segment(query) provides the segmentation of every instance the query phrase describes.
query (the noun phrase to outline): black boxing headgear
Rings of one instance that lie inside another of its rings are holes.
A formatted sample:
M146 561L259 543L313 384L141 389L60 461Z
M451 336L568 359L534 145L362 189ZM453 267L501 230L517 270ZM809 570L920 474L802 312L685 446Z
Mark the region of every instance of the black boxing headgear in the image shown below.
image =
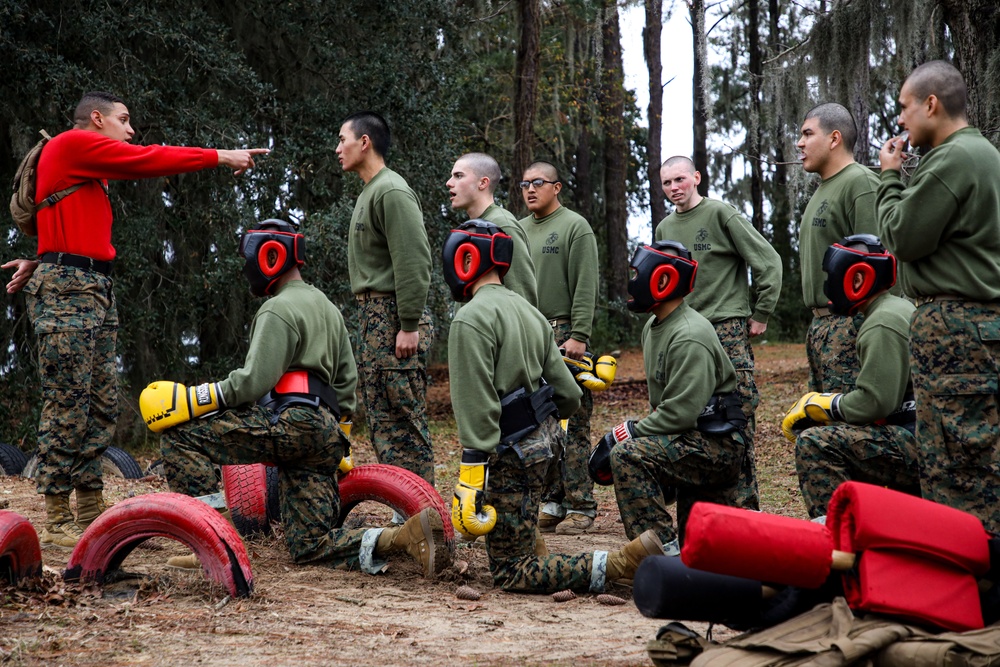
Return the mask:
M870 234L857 234L842 238L839 242L830 246L825 253L822 266L827 275L823 290L830 301L830 311L839 315L853 315L860 304L878 292L889 289L896 283L896 258L887 252L878 237ZM861 279L859 287L854 288L855 280L859 275ZM849 247L860 245L865 249Z
M444 276L454 299L461 302L467 301L472 297L471 285L492 269L497 269L502 280L510 267L513 253L513 240L497 226L485 220L475 219L462 224L457 229L452 229L444 244L442 253ZM466 258L472 259L467 269L465 266Z
M277 280L294 267L301 267L305 261L305 239L292 224L278 219L268 219L245 232L241 238L239 253L245 260L243 272L249 283L251 293L256 296L270 295Z
M693 290L698 265L684 245L675 241L659 241L649 245L642 245L637 248L630 263L632 274L627 286L628 292L631 297L626 304L629 310L636 312L648 312L661 303L685 296ZM660 290L660 281L663 276L668 277L664 287Z

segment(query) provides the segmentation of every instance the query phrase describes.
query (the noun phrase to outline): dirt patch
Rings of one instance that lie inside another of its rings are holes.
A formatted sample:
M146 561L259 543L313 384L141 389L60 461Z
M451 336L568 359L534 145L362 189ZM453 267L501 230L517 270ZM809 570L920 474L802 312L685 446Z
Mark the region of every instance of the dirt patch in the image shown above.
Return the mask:
M433 582L421 579L413 562L393 561L388 573L376 577L318 566L297 566L291 562L278 525L272 535L247 541L256 587L251 598L233 600L198 573L188 574L163 567L168 556L186 553L182 544L158 538L142 544L123 562L124 575L101 587L64 584L60 576L70 551L44 550L44 578L17 589L0 584L0 663L18 665L496 665L650 665L644 645L666 621L642 617L633 606L630 588L617 586L611 592L629 603L611 607L586 594L566 602L555 602L550 595L514 595L493 589L482 544L458 546L457 566ZM765 510L804 518L805 512L797 493L790 444L780 435L780 415L804 389L806 366L802 345L766 345L757 348L758 382L763 396L758 415L757 457ZM624 418L639 418L649 410L639 350L625 350L620 356L616 387L596 397L592 432L594 440ZM437 489L448 499L456 477L458 448L448 395L446 368L433 368L429 399L437 465ZM551 552L569 553L618 548L625 539L612 489L598 488L599 515L591 532L581 536L546 536ZM0 499L40 527L44 509L31 480L5 476L0 479ZM115 501L140 494L167 490L164 479L153 476L140 480L106 479L106 496ZM362 428L355 426L354 455L357 463L375 462ZM371 522L386 515L365 505L355 510ZM455 593L463 585L480 592L479 600L461 599Z

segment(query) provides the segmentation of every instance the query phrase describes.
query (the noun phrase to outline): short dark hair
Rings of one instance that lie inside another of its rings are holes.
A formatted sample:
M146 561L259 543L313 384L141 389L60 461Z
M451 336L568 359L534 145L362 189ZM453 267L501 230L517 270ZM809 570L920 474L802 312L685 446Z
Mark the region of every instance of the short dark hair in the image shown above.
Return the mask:
M366 110L352 114L345 119L344 123L350 123L354 134L359 138L364 135L368 136L371 141L376 153L383 158L387 156L391 146L391 134L389 126L385 118L374 111Z
M549 180L558 182L562 182L557 168L553 164L546 161L535 161L528 166L523 173L526 173L530 170L537 168L545 172Z
M853 117L848 109L840 104L831 102L818 105L809 110L805 116L805 120L817 118L821 129L828 134L836 130L840 132L845 149L849 152L853 152L858 136L857 126Z
M941 103L946 113L952 118L965 118L967 114L967 87L963 77L959 70L949 63L942 60L934 60L923 64L914 69L906 80L916 98L921 102L927 99L932 94L936 96Z
M490 179L489 192L494 193L502 177L500 167L496 159L486 153L478 152L471 152L462 155L458 160L466 162L477 177L486 177Z
M84 94L76 106L74 113L74 123L78 126L84 126L90 121L90 113L95 109L106 115L112 113L116 103L125 104L124 100L117 96L109 92L103 91L91 91Z

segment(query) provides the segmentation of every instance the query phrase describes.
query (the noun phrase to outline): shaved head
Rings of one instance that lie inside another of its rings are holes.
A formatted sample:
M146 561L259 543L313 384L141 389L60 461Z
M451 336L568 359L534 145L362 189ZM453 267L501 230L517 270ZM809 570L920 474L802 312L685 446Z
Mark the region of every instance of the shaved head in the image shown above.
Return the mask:
M544 161L536 161L529 165L525 171L525 173L533 170L537 170L541 172L547 180L554 181L561 181L557 168L551 163Z
M487 154L479 152L471 152L461 156L457 161L462 163L477 177L485 177L489 179L489 192L493 193L496 189L501 179L501 171L498 162L491 156Z
M97 110L103 115L110 115L114 112L115 104L125 104L123 99L106 91L91 91L84 94L77 106L74 113L74 122L77 127L85 127L90 121L90 115L93 110Z
M693 174L696 170L694 162L689 158L685 156L681 156L677 155L669 158L664 161L661 166L661 172L664 168L679 167L685 167L688 172Z
M931 95L935 95L948 115L953 118L960 118L965 119L967 115L967 88L961 73L952 65L942 60L935 60L923 64L914 69L905 82L918 102L924 101Z
M806 114L804 120L816 118L822 131L829 136L835 130L840 133L844 147L849 153L853 152L857 140L858 134L853 117L847 108L837 103L825 103L815 107Z

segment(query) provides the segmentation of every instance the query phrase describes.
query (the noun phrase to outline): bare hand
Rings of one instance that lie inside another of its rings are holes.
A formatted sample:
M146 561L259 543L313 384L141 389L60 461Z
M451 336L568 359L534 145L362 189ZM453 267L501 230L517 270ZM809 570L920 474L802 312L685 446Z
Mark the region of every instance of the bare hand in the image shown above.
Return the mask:
M759 322L751 318L749 321L749 325L750 329L749 333L750 337L755 337L764 334L767 328L767 323Z
M559 347L565 349L565 356L575 360L580 360L582 359L587 348L586 344L571 338L563 342Z
M13 294L21 290L30 278L38 265L39 261L19 258L0 265L0 269L15 269L10 282L7 283L6 290L8 294Z
M419 331L413 331L409 332L400 330L397 334L396 339L396 358L401 359L408 358L416 354L419 341Z
M271 149L261 148L253 149L229 150L217 150L219 165L233 168L235 177L241 175L247 170L255 166L255 162L252 156L263 154L268 154Z
M881 171L894 170L901 171L904 157L903 151L906 144L906 140L902 135L888 139L883 145L880 151L879 155Z

